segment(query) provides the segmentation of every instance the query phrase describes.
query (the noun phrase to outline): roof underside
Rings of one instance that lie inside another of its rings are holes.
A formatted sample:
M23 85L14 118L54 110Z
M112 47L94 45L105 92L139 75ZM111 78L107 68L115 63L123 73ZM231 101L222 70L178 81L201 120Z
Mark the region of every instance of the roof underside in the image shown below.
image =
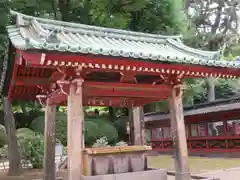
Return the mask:
M22 14L16 12L12 12L17 18L16 24L7 27L10 39L15 48L22 50L30 50L34 49L38 50L53 51L77 53L98 55L131 58L164 62L168 62L190 64L211 66L218 67L227 67L238 68L240 67L239 63L226 61L220 59L220 52L214 52L198 50L185 46L181 41L179 36L165 36L154 34L150 34L114 29L91 26L80 24L71 23L52 20L33 17Z

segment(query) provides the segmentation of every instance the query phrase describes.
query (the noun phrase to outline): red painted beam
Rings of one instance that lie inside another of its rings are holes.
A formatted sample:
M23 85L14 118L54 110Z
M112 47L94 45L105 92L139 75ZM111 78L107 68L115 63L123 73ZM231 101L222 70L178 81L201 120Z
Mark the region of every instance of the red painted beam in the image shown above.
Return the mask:
M159 85L145 84L138 84L128 83L110 82L103 82L89 81L85 81L83 85L85 87L92 87L106 89L112 88L119 89L128 89L141 90L148 91L146 90L153 91L166 90L170 90L170 87L164 84ZM40 77L32 77L25 76L23 77L16 77L16 85L24 85L29 86L38 84L39 85L49 85L49 87L52 83L51 79L44 78Z
M136 106L134 103L134 102L136 98L134 98L128 99L119 97L103 98L95 98L84 96L84 105L93 106L106 106L123 107ZM67 101L67 95L62 93L60 90L56 90L58 91L52 92L52 93L48 95L49 101L50 104L54 104L58 105L61 104L65 104ZM139 100L139 98L136 99Z
M170 91L170 87L166 85L161 85L141 84L119 83L107 83L103 82L85 81L83 85L84 91L84 95L90 96L101 97L111 96L132 97L144 97L155 98L159 100L164 96L164 97L169 95ZM52 83L50 79L34 77L18 77L15 83L16 87L21 86L31 87L35 87L38 85L48 89L51 87ZM68 94L68 85L64 85L64 92L65 90Z
M84 95L91 97L135 97L150 98L154 98L160 100L164 96L162 95L168 96L169 94L168 92L160 91L156 95L156 92L152 91L136 91L132 90L127 91L116 89L117 90L101 89L91 88L88 88L84 89Z
M15 85L18 86L27 86L25 87L31 86L29 87L33 86L35 87L37 85L49 87L51 85L51 81L45 78L37 77L16 77L16 80Z
M136 90L152 91L159 92L157 91L166 90L170 90L170 87L166 85L161 85L143 84L134 84L126 83L108 82L101 82L87 81L82 85L85 87L92 87L105 89L112 88L119 89L123 89L127 90L128 89L138 91Z
M44 62L42 65L46 65L47 61L59 61L67 63L70 62L76 63L75 62L81 63L92 64L103 64L110 65L114 67L115 65L122 66L120 65L136 67L137 68L142 67L150 69L153 68L165 69L177 71L183 71L188 72L186 71L197 72L202 72L212 74L224 74L229 75L240 76L240 71L236 68L223 68L219 67L217 68L206 66L195 65L187 64L165 64L149 62L138 59L124 58L110 57L98 56L94 56L78 54L65 53L55 52L48 52L46 55ZM42 53L32 52L28 52L22 51L28 62L32 66L39 66L41 61L41 59ZM158 75L162 73L157 72L145 71L141 71L136 73L141 74L153 74ZM111 71L111 69L103 69L99 66L99 71ZM191 75L187 76L191 78ZM196 76L194 75L194 77L198 77Z

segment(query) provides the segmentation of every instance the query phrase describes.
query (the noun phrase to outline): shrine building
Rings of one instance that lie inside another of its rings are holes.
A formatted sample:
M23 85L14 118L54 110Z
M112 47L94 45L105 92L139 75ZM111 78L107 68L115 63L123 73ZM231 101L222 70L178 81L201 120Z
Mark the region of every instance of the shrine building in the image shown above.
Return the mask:
M240 113L239 109L240 103L240 97L234 97L228 99L216 100L212 102L208 102L199 104L192 106L184 107L184 112L185 130L187 139L188 151L194 154L208 155L209 153L217 155L218 154L223 155L223 153L227 153L227 155L235 156L235 157L240 155ZM152 145L153 150L161 152L172 152L173 148L173 144L171 138L171 129L169 112L156 112L145 114L145 123L146 127L150 132L150 141Z
M176 156L175 161L175 180L191 180L191 175L189 169L187 144L182 101L183 83L184 78L201 78L205 77L234 79L240 76L240 64L232 61L225 61L221 59L221 55L219 51L214 52L198 50L184 45L181 40L181 36L167 36L156 34L151 34L72 23L34 17L11 11L16 23L7 27L9 40L8 55L4 64L4 72L2 76L2 95L9 100L38 100L45 108L45 151L44 164L45 180L55 180L55 122L56 106L67 105L68 129L68 151L67 180L78 180L89 179L90 175L94 180L102 179L100 175L108 174L110 179L117 179L121 177L130 178L137 178L141 180L166 180L166 170L152 170L148 169L146 152L152 148L146 145L143 109L144 105L157 101L168 99L170 112L171 130L172 141L168 139L170 146L165 146L174 150ZM130 131L132 146L117 148L113 147L94 149L84 147L84 117L83 106L101 106L126 107L130 109ZM117 154L124 154L127 163L125 166L113 168L114 162L118 160ZM104 156L108 166L99 165L102 161L99 155ZM139 162L134 160L133 153L135 158L139 158Z

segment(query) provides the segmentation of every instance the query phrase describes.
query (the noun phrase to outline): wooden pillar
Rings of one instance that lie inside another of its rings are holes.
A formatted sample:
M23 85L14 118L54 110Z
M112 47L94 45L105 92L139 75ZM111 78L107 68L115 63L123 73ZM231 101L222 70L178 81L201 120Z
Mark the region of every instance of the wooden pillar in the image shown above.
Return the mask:
M55 105L51 105L49 104L49 100L48 98L46 102L45 113L45 120L44 139L45 137L44 146L44 180L51 180L55 179L55 147L56 143L55 130L56 110L56 106Z
M182 86L174 86L172 89L171 95L169 99L170 118L172 131L172 135L174 147L175 157L175 168L176 172L175 177L176 180L189 180L191 179L191 175L189 169L188 156L187 143L185 129L182 99Z
M128 114L130 114L129 117L131 117L129 125L130 125L130 133L132 144L133 145L146 145L146 139L145 128L144 117L143 108L141 107L135 107L131 108L131 113Z
M83 131L84 115L83 106L82 87L83 80L79 79L74 81L70 84L70 88L68 98L68 180L81 180L83 179L82 170L82 165L83 161L82 156L84 136L83 134L84 130Z
M4 114L4 119L7 136L8 148L8 156L9 164L8 175L11 176L18 176L21 172L20 168L21 166L20 150L19 150L17 141L16 132L16 125L11 102L8 98L9 97L3 97L2 99Z

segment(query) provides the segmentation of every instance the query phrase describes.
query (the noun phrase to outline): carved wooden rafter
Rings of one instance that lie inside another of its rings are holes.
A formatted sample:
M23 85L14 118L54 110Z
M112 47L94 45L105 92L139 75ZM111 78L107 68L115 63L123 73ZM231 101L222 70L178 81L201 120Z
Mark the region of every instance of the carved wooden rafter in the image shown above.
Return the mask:
M136 76L136 73L125 71L127 72L120 72L121 76L120 81L122 83L134 83L138 84L137 80L135 76Z

